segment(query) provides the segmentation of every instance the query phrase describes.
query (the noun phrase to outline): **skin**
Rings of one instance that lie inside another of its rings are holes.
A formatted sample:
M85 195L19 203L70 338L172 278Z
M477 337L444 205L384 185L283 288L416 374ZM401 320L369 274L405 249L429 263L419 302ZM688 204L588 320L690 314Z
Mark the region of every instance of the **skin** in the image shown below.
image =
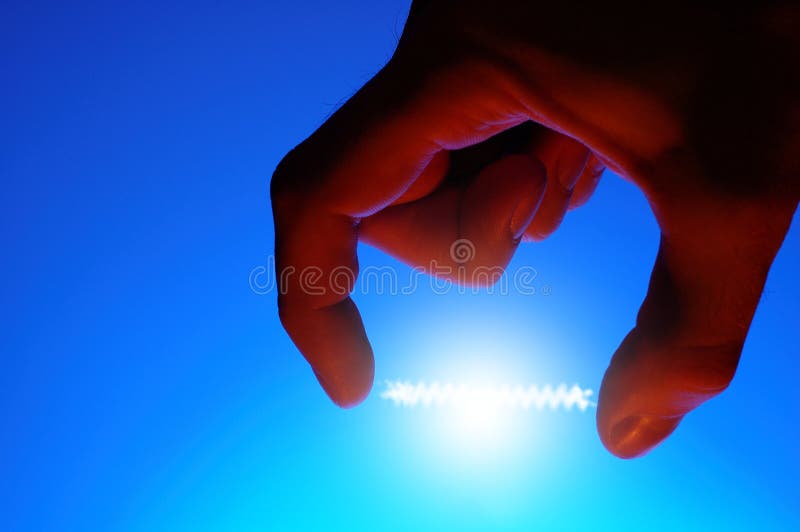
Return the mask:
M671 434L687 413L726 388L733 377L769 268L787 233L800 196L800 12L797 8L764 6L721 12L656 4L606 5L602 9L509 0L494 2L431 0L414 3L397 50L387 65L321 127L280 162L271 182L278 273L318 267L318 290L310 291L296 275L289 278L277 301L282 323L333 401L342 407L358 404L369 393L374 375L373 355L360 316L346 289L358 273L356 244L361 239L415 266L450 265L450 273L433 272L466 283L478 267L505 266L521 241L539 241L555 231L567 211L584 203L591 195L605 166L642 188L661 228L661 241L648 292L633 328L613 355L600 392L596 423L601 440L613 454L625 458L643 455ZM451 243L466 238L474 244L474 257L466 263L452 260ZM328 282L336 271L338 284Z

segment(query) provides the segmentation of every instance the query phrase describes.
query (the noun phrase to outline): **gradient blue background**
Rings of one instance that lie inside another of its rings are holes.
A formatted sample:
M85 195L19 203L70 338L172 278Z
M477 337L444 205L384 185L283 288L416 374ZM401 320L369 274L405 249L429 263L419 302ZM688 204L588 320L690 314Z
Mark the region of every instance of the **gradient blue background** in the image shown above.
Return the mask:
M269 176L282 155L307 135L387 60L402 28L409 1L289 2L84 3L79 7L32 2L0 7L0 132L1 218L0 530L164 530L785 530L800 529L798 368L800 231L793 228L774 266L731 389L690 416L669 442L644 459L626 462L608 455L596 437L592 412L518 413L503 446L476 454L436 424L439 413L396 408L373 395L359 408L342 412L330 404L277 322L274 293L258 296L247 284L251 269L265 264L272 248L272 225L267 193ZM570 215L558 234L543 244L521 248L512 266L533 264L551 295L435 295L428 287L404 297L357 296L376 352L378 385L385 379L447 379L469 367L513 375L520 382L576 382L597 390L610 355L633 322L657 247L658 231L642 195L631 185L608 173L591 203ZM362 247L361 264L397 265L379 252Z

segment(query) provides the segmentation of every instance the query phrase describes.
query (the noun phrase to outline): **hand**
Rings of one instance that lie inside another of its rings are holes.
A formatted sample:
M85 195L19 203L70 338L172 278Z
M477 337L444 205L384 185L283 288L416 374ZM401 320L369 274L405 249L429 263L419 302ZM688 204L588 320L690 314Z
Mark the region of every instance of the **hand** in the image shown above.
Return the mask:
M452 264L448 246L458 238L470 238L477 252L461 275L481 266L506 265L521 238L542 239L557 227L569 204L586 200L605 165L643 188L663 232L649 290L634 327L614 355L600 391L597 420L600 437L611 452L624 458L644 454L670 434L686 413L723 390L731 380L770 265L785 236L800 197L800 42L797 10L739 11L729 14L669 7L656 14L629 7L624 11L513 1L487 2L415 2L398 48L390 62L328 121L280 162L271 186L276 233L276 268L287 282L278 299L281 321L335 403L346 407L362 401L372 385L374 362L361 318L346 289L357 276L356 244L360 238L415 265ZM309 290L298 273L313 270L319 290Z

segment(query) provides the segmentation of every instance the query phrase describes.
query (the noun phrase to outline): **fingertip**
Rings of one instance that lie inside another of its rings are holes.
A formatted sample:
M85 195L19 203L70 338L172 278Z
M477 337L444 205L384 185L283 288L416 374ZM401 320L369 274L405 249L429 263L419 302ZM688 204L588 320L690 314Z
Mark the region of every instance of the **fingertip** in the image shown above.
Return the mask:
M672 434L685 416L704 402L720 393L732 378L739 352L731 353L722 346L691 348L662 337L655 337L637 327L628 334L615 353L603 379L598 400L597 417L597 430L602 443L613 455L626 459L640 457L650 452Z
M519 202L512 213L509 223L509 227L513 241L519 241L524 235L527 229L531 223L541 203L541 193L537 194L526 194Z
M625 338L615 353L601 385L596 416L598 436L608 451L619 458L630 459L643 456L651 451L667 438L676 428L686 412L676 402L677 390L664 385L672 381L660 364L665 359L654 351L638 329L634 329Z
M524 235L525 231L532 221L541 204L546 186L546 170L542 162L532 156L521 154L507 156L504 163L513 170L516 178L513 189L516 197L520 198L513 209L509 222L509 227L513 240L517 241Z
M568 210L572 210L582 206L587 203L596 190L602 175L605 170L605 166L595 155L591 155L582 173L578 178L569 201Z
M670 418L642 415L631 415L611 426L609 430L600 430L599 432L602 443L611 453L620 458L627 459L637 458L647 454L667 438L677 427L682 419L682 416Z
M546 239L558 229L563 221L568 209L571 191L563 187L559 181L551 179L547 182L545 197L524 234L529 240L536 241L542 241Z
M315 309L306 305L307 301L285 300L279 305L281 320L290 336L311 367L323 389L335 404L345 408L355 406L364 400L371 390L374 374L374 356L358 310L351 298L348 297L338 303L330 306Z
M313 370L316 377L321 386L333 403L342 408L351 408L357 406L365 400L372 389L374 378L374 362L371 356L370 358L357 366L349 369L344 373L326 375L321 371Z

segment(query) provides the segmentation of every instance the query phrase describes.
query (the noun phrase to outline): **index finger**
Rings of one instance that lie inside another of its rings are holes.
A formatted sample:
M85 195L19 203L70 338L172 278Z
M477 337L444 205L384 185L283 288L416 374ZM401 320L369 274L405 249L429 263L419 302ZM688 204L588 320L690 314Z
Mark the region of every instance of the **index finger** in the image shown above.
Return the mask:
M374 372L373 355L357 308L349 296L358 273L357 246L359 220L396 201L416 180L439 151L468 147L529 119L529 113L494 68L484 63L464 64L429 75L422 71L410 72L390 63L324 124L317 132L287 155L273 174L271 193L276 235L276 270L282 285L278 300L281 321L295 344L311 365L325 391L340 407L358 404L370 391Z

